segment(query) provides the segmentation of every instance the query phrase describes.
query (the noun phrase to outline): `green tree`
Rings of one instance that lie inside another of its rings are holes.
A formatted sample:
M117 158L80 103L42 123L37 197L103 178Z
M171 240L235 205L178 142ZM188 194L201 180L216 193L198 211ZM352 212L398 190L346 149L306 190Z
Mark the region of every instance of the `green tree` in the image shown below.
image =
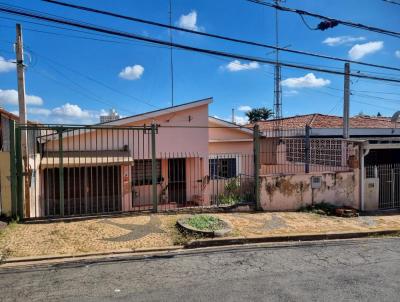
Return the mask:
M260 107L262 108L255 108L251 110L246 112L246 115L250 123L256 123L254 122L264 121L269 119L273 117L273 111L265 107Z

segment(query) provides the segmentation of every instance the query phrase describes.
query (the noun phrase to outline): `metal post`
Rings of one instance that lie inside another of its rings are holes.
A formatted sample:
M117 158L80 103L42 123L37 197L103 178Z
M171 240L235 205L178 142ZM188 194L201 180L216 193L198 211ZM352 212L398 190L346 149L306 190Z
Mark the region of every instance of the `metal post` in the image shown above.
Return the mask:
M11 209L12 217L15 218L17 217L17 187L16 156L16 150L15 125L15 121L13 120L9 120L10 144L10 171L11 193Z
M156 158L156 124L152 124L151 127L151 145L152 165L152 194L153 212L157 213L158 209L157 186L157 178L156 163L157 165Z
M63 129L61 126L58 130L59 150L59 191L60 197L59 195L60 209L60 216L64 216L64 180L63 161Z
M260 193L260 154L259 129L259 125L256 124L254 127L253 136L253 144L254 152L253 150L254 160L254 176L255 188L255 192L256 210L261 210Z
M305 132L305 173L309 173L310 163L310 126L308 125L306 125Z
M16 165L17 187L17 214L18 218L23 219L24 217L24 192L23 187L24 189L23 165L21 147L21 128L17 126L16 131L16 145L15 143L16 149Z
M344 90L344 95L343 116L343 138L348 140L349 136L349 122L350 92L350 65L349 63L345 63L345 67Z

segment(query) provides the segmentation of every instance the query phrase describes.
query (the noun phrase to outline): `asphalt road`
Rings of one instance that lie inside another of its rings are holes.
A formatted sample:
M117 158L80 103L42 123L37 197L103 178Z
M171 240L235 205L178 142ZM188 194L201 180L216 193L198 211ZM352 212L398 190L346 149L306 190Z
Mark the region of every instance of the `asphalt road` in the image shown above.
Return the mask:
M308 243L300 246L270 247L265 246L232 248L210 252L196 252L191 254L149 258L129 259L88 264L81 263L13 269L0 269L0 301L7 301L209 301L375 301L400 301L400 238L394 239L373 239L312 244Z

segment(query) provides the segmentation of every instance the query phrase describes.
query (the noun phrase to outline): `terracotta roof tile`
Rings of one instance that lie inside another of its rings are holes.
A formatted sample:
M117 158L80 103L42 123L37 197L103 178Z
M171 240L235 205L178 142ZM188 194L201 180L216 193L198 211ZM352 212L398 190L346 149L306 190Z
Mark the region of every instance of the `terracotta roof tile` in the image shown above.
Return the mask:
M299 115L280 119L280 125L285 129L304 129L308 125L312 128L343 128L343 121L342 117L315 113L316 114ZM377 129L382 128L394 128L395 126L389 117L384 117L356 116L350 118L350 128L373 128ZM260 130L273 130L275 125L275 120L268 120L270 121L259 122Z

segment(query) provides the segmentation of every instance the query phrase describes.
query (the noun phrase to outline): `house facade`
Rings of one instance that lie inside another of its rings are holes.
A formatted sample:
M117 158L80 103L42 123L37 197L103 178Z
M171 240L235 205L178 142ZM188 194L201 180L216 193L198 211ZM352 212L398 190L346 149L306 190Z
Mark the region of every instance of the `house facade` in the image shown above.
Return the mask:
M327 202L339 205L343 205L369 211L394 208L400 207L400 175L398 167L400 157L399 146L400 130L397 123L386 117L374 117L362 115L351 117L349 131L350 139L342 139L343 133L343 118L336 116L317 114L309 114L290 117L272 121L260 122L259 126L264 135L265 143L261 145L262 152L261 159L262 169L261 173L269 184L263 200L270 200L264 207L270 209L295 209L313 202ZM277 189L271 183L275 184L286 189ZM313 180L318 180L318 185L313 184ZM280 128L277 134L277 124Z
M215 204L232 202L241 194L251 198L251 186L253 175L253 131L209 116L208 108L212 98L202 100L132 116L85 128L65 128L60 134L50 130L44 132L38 140L40 158L35 164L39 176L36 181L39 188L31 198L31 212L33 217L60 215L62 209L64 215L77 215L110 212L149 210L153 209L153 182L156 182L156 198L159 211L194 206L209 206ZM153 179L152 163L153 151L156 159L155 176ZM153 139L151 132L151 125L156 125L156 132ZM225 197L227 185L231 188ZM60 204L62 198L64 206Z

